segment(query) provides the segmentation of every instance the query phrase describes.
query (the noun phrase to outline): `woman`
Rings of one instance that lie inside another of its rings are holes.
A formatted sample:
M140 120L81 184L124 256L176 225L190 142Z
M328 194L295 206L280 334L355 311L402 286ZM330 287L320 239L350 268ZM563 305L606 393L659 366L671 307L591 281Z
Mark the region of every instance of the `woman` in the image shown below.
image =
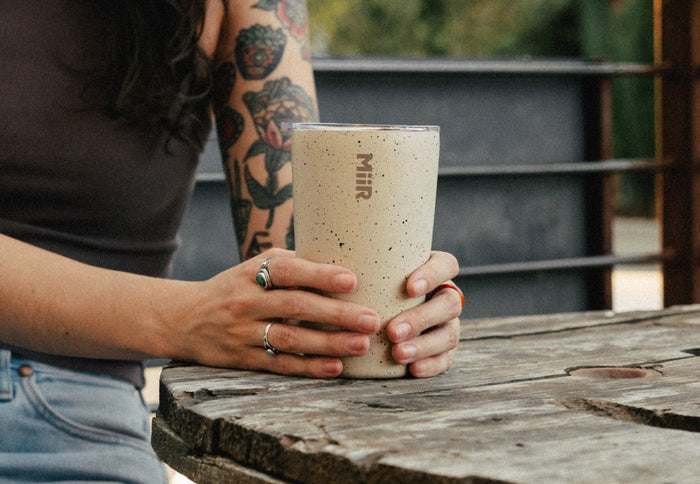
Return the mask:
M318 119L308 47L304 0L53 0L0 0L0 91L0 429L0 481L76 481L159 482L166 478L148 442L148 415L138 392L143 385L142 359L155 357L313 377L335 377L342 371L341 356L364 354L368 348L368 334L378 331L379 319L372 309L328 298L295 287L335 292L352 291L357 280L349 270L294 258L289 230L292 208L289 190L288 136L279 122ZM185 282L166 279L176 240L177 229L190 194L201 145L208 132L213 111L227 172L238 241L244 262L204 282ZM387 326L394 358L418 378L439 374L451 366L459 334L460 294L450 286L435 290L457 273L457 263L451 255L437 252L407 280L409 295L431 295L428 302L396 317ZM347 330L329 334L282 324L267 325L287 318L332 323ZM267 291L256 283L256 275L265 260L275 287L288 289Z

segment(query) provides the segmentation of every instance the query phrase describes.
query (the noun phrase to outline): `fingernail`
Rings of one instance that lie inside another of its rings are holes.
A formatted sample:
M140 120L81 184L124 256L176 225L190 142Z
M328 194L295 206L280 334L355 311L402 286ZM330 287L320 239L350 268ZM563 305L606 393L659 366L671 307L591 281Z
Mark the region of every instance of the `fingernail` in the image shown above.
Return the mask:
M334 360L327 360L323 363L322 367L322 371L327 375L332 376L337 376L342 370L342 363L338 360L332 359Z
M373 333L378 331L380 323L379 318L376 314L372 313L362 313L358 318L358 325L361 330L367 333Z
M427 291L428 286L428 282L424 279L420 279L416 281L415 281L413 285L413 288L416 294L416 296L420 296L424 295Z
M365 352L368 348L369 345L368 336L364 335L358 335L353 335L349 336L347 340L347 344L348 348L354 352Z
M409 335L411 330L411 326L407 323L401 323L394 327L394 333L397 339L401 340L405 338Z
M417 354L417 349L415 345L411 344L401 345L401 354L402 352L404 358L406 359L410 359L416 356Z
M333 281L335 286L338 290L345 290L343 291L351 290L353 287L355 282L354 278L351 274L345 273L340 273L335 276Z

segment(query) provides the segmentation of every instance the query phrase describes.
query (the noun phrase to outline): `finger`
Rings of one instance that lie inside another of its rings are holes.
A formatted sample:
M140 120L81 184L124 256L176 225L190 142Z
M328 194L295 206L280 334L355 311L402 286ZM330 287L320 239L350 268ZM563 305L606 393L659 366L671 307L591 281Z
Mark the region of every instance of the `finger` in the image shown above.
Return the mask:
M428 261L411 274L407 282L407 291L411 297L418 297L426 294L445 281L453 278L459 273L459 265L456 258L451 254L445 252L433 251Z
M459 317L462 311L461 298L458 292L449 288L445 288L434 295L429 301L401 313L391 320L387 325L387 334L392 343L399 343L415 337L437 324Z
M352 331L370 334L378 332L380 327L380 316L373 310L361 305L328 297L301 289L278 290L266 291L261 298L254 301L245 300L240 302L255 320L268 320L281 318L302 321L308 321L332 325Z
M276 288L302 287L309 287L328 292L343 293L351 292L356 287L357 279L353 272L340 266L329 264L322 264L295 257L293 252L272 250L256 258L258 265L254 267L256 273L263 260L270 259L268 266L271 281Z
M406 341L393 345L392 350L392 356L399 364L408 364L422 360L431 358L441 354L450 352L456 348L459 342L460 332L460 323L457 317L442 325L435 326L433 330Z
M435 376L448 370L452 367L456 350L451 350L451 351L429 358L418 361L408 365L408 372L413 376L417 378L426 378Z
M314 378L330 378L339 376L343 368L342 362L338 358L326 357L313 357L298 355L290 353L281 353L275 356L270 356L260 348L250 358L246 369L271 372L284 375Z
M428 261L410 275L407 281L407 291L411 297L419 297L428 293L434 289L440 284L455 277L459 271L459 265L457 259L451 254L445 252L433 251Z
M340 357L345 356L361 356L367 352L370 344L369 337L365 334L341 331L328 332L278 323L274 323L269 329L267 335L267 342L278 351L284 353ZM263 339L258 340L262 343Z

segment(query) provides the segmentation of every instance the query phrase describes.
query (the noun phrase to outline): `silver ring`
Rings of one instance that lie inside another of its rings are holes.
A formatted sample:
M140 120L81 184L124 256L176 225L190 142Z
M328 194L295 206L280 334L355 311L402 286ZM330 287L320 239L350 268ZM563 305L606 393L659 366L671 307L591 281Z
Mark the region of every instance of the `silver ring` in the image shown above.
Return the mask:
M256 275L255 279L256 283L264 289L274 289L270 274L270 266L271 259L267 258L261 265L259 270Z
M263 344L266 351L268 355L273 356L275 356L280 352L270 344L268 340L268 334L270 327L275 323L269 323L266 327L264 332L263 339Z

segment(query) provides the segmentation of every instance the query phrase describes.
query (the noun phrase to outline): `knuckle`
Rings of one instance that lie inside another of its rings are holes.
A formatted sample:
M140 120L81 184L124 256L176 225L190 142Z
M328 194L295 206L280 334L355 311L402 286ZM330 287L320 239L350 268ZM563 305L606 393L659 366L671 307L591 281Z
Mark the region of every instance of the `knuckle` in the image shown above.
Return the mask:
M427 311L421 310L416 313L414 320L416 324L410 324L412 327L412 334L409 336L413 336L431 328L435 324L428 316Z
M308 309L311 305L311 294L304 291L295 290L297 291L289 291L289 297L286 298L285 304L287 316L293 319L304 319L304 317L307 313Z
M270 267L270 272L272 277L282 274L283 276L288 270L286 260L289 259L289 255L290 251L278 248L272 248L260 254L250 261L256 272L263 262L269 259L271 260Z
M450 369L453 363L454 354L454 350L453 350L431 358L418 361L412 364L410 368L411 373L414 377L421 378L430 377L446 371Z
M340 323L344 325L343 323L351 324L353 322L357 320L357 311L354 306L333 301L333 305L332 312L335 323Z
M446 371L450 369L453 365L454 359L455 353L456 355L456 350L452 350L443 355L443 370L441 371Z
M451 288L443 288L435 299L440 300L443 306L447 310L446 313L449 319L455 318L460 316L462 312L462 299L459 293L455 290Z
M280 258L274 258L270 265L270 277L274 285L285 285L284 282L289 280L290 270L289 266L284 259Z
M450 277L455 277L459 272L459 263L457 259L453 254L449 253L445 253L448 261L450 272L453 275Z
M431 369L433 361L428 361L422 360L411 364L410 371L412 375L417 378L423 378L431 376L434 373Z
M453 328L449 333L448 339L449 349L452 350L456 349L458 347L460 339L460 328L457 320L457 324L454 324L456 320L452 320L451 325Z
M268 250L264 253L265 258L276 258L285 257L288 253L289 251L276 247Z
M234 317L239 317L242 315L250 314L254 310L255 306L252 299L244 297L232 297L226 300L226 311Z
M426 264L423 269L425 271L425 275L429 280L437 282L441 279L441 275L438 267L436 267L436 264Z
M295 342L293 334L290 330L290 328L283 324L276 324L275 329L274 336L269 339L273 339L273 346L281 350L287 350L294 347Z
M434 251L432 254L433 257L440 260L440 264L444 267L450 275L449 277L451 278L457 275L459 271L459 263L456 257L452 254L448 252L438 251Z
M461 297L457 291L450 289L449 292L451 294L452 304L450 304L450 320L457 317L461 314L463 307L462 309L461 301L462 301Z

